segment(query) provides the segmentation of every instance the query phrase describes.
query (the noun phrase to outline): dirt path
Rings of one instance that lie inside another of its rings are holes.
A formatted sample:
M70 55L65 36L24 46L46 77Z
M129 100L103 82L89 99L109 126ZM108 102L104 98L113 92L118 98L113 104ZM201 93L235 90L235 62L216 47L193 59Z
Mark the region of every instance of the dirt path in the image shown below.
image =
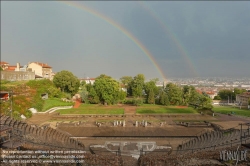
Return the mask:
M132 115L136 114L136 106L124 106L124 114L127 115Z
M33 114L31 118L30 118L26 121L28 124L32 124L39 125L45 122L50 120L51 119L53 115L58 114L56 113L46 113L42 114Z
M250 118L243 118L235 116L230 116L225 114L221 114L218 113L216 114L220 116L217 117L218 121L216 122L212 122L220 126L224 129L235 128L240 129L240 125L241 123L245 124L243 123L248 123L250 122ZM246 125L242 125L243 129L247 129L248 127Z
M250 118L243 118L235 116L231 115L233 116L228 116L230 115L215 113L218 115L220 115L216 118L220 121L239 121L246 122L250 122Z
M73 108L77 108L81 105L81 101L77 100L76 100Z

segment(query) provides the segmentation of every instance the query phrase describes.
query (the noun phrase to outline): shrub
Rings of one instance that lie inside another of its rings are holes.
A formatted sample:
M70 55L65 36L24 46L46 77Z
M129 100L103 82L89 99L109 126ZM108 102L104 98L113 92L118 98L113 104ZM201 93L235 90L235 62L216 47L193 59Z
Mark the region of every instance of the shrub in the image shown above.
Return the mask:
M128 98L124 100L124 104L133 104L133 99Z
M17 120L20 120L21 119L20 115L21 116L19 112L18 111L14 111L13 114L13 118Z
M1 83L2 84L6 84L11 82L7 80L1 80L0 84Z
M133 105L138 106L143 105L143 99L139 98L134 98L133 101Z
M47 90L48 94L50 98L55 98L53 97L59 98L61 95L61 91L55 87L51 86L53 87L49 87Z
M26 110L25 115L26 118L28 118L32 117L32 112L30 110Z

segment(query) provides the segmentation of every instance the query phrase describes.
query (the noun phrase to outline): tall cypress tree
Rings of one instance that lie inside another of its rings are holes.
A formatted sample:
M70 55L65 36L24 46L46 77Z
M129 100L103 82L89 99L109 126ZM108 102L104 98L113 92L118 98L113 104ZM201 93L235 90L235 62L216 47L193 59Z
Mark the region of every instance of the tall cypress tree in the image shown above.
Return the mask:
M152 89L150 89L148 97L148 100L147 100L149 104L155 104L155 102L154 93Z

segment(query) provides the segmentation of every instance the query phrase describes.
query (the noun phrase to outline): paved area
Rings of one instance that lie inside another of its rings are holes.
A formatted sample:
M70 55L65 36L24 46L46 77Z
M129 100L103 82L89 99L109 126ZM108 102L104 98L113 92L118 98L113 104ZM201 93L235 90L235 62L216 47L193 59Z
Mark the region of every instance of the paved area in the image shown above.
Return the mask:
M77 137L108 137L112 136L113 137L161 137L166 136L164 137L191 136L197 136L197 134L202 132L203 130L204 132L204 128L200 128L196 127L189 128L180 126L177 126L173 128L163 127L111 127L78 127L80 126L73 127L75 126L69 127L70 126L61 127L59 126L58 128L71 134L72 136Z
M250 122L250 118L244 117L240 117L232 115L231 116L229 115L216 113L216 115L219 115L216 117L218 121L241 121L247 123L245 122Z
M243 123L243 124L246 123L250 123L250 118L240 117L235 116L231 115L233 116L222 114L216 114L218 115L217 119L219 120L215 122L213 122L213 123L218 125L224 129L235 128L239 129L241 128L240 124ZM247 126L243 125L242 127L243 129L247 129Z
M154 138L146 137L142 138L130 137L118 137L100 138L86 137L78 138L72 137L74 138L81 142L85 145L86 150L89 150L89 146L94 145L105 145L106 142L155 142L157 146L169 146L176 150L177 146L183 142L189 140L186 138Z
M149 142L151 141L117 141L113 140L115 141L106 141L104 145L91 145L90 148L95 151L95 149L98 150L106 150L110 152L115 153L119 150L120 150L121 155L131 156L137 159L139 158L142 149L145 152L151 152L155 150L158 151L164 152L168 152L173 148L169 145L161 146L157 146L156 142L155 141Z

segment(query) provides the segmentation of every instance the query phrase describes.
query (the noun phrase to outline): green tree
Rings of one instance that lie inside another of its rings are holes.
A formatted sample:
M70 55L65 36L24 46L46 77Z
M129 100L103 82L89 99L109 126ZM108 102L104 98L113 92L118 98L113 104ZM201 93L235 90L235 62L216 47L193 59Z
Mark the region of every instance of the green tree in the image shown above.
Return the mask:
M247 92L247 90L245 89L234 88L233 94L233 98L231 99L236 100L236 96L239 94L241 94L245 92Z
M170 104L170 102L167 94L164 93L163 97L164 99L164 105L169 106Z
M163 91L161 91L159 95L159 104L164 105L168 105L166 106L170 105L169 99L167 94Z
M186 85L185 85L182 90L183 92L183 103L184 105L188 105L189 101L190 101L191 93L191 87Z
M132 82L133 78L130 76L124 76L120 78L121 83L125 85L126 86L130 84Z
M100 101L104 104L112 104L116 103L119 99L117 94L119 93L120 89L119 82L118 82L109 76L103 74L98 77L97 77L93 86L98 96Z
M147 101L149 104L155 104L155 102L154 91L151 89L150 88L148 96Z
M79 93L81 97L81 101L85 103L89 103L88 96L89 94L86 88L87 87L83 87L79 92Z
M159 78L154 78L149 81L151 81L155 82L155 85L159 80Z
M221 100L220 95L219 97L218 95L214 97L214 100Z
M0 71L3 71L2 67L0 67Z
M182 92L181 88L176 85L172 83L170 83L166 85L165 92L167 93L168 97L169 100L171 105L180 105L184 102L182 102L183 97L182 99L183 94L182 96Z
M158 95L159 93L159 89L156 85L156 82L152 80L150 81L145 83L144 86L144 90L148 97L150 91L151 89L154 93L154 95Z
M199 107L200 109L204 109L211 110L213 108L212 103L212 99L211 99L208 97L204 95L200 95L199 103Z
M143 99L141 98L135 98L134 96L132 103L134 104L132 105L138 106L143 105Z
M200 94L196 91L195 87L191 86L190 87L190 91L189 100L189 104L195 104L193 105L198 104L199 100L199 98Z
M164 105L165 104L164 97L164 93L166 92L160 91L159 96L159 103L160 105Z
M79 89L81 89L85 87L86 86L86 82L87 81L83 80L81 82L80 80L80 85Z
M89 83L90 84L86 84L85 86L87 91L89 92L91 88L92 86L93 88L93 85Z
M218 93L218 97L219 95L222 100L226 100L231 99L231 95L233 98L234 94L231 90L225 89L220 90Z
M55 86L60 88L63 92L67 92L71 94L72 95L79 91L80 82L79 79L70 72L65 70L59 72L54 76L53 80L53 84L54 82Z
M94 87L91 86L88 94L88 101L92 104L96 104L100 102L99 98L94 88Z
M127 93L124 91L120 90L118 94L118 98L120 101L124 101L126 98Z
M132 96L137 97L142 97L142 96L144 85L145 78L143 74L138 74L138 75L134 77L131 83Z
M133 78L130 76L124 76L120 78L121 83L124 84L127 91L127 95L130 96L132 96L132 92L131 85Z
M85 103L89 103L88 97L89 93L87 89L87 86L89 85L87 85L85 80L81 80L83 81L80 81L80 85L78 93L79 93L81 97L81 101ZM91 84L90 85L91 87ZM90 91L90 88L89 89Z
M53 97L58 98L59 98L61 94L60 90L57 88L53 86L52 86L48 88L47 91L50 98L55 98Z

